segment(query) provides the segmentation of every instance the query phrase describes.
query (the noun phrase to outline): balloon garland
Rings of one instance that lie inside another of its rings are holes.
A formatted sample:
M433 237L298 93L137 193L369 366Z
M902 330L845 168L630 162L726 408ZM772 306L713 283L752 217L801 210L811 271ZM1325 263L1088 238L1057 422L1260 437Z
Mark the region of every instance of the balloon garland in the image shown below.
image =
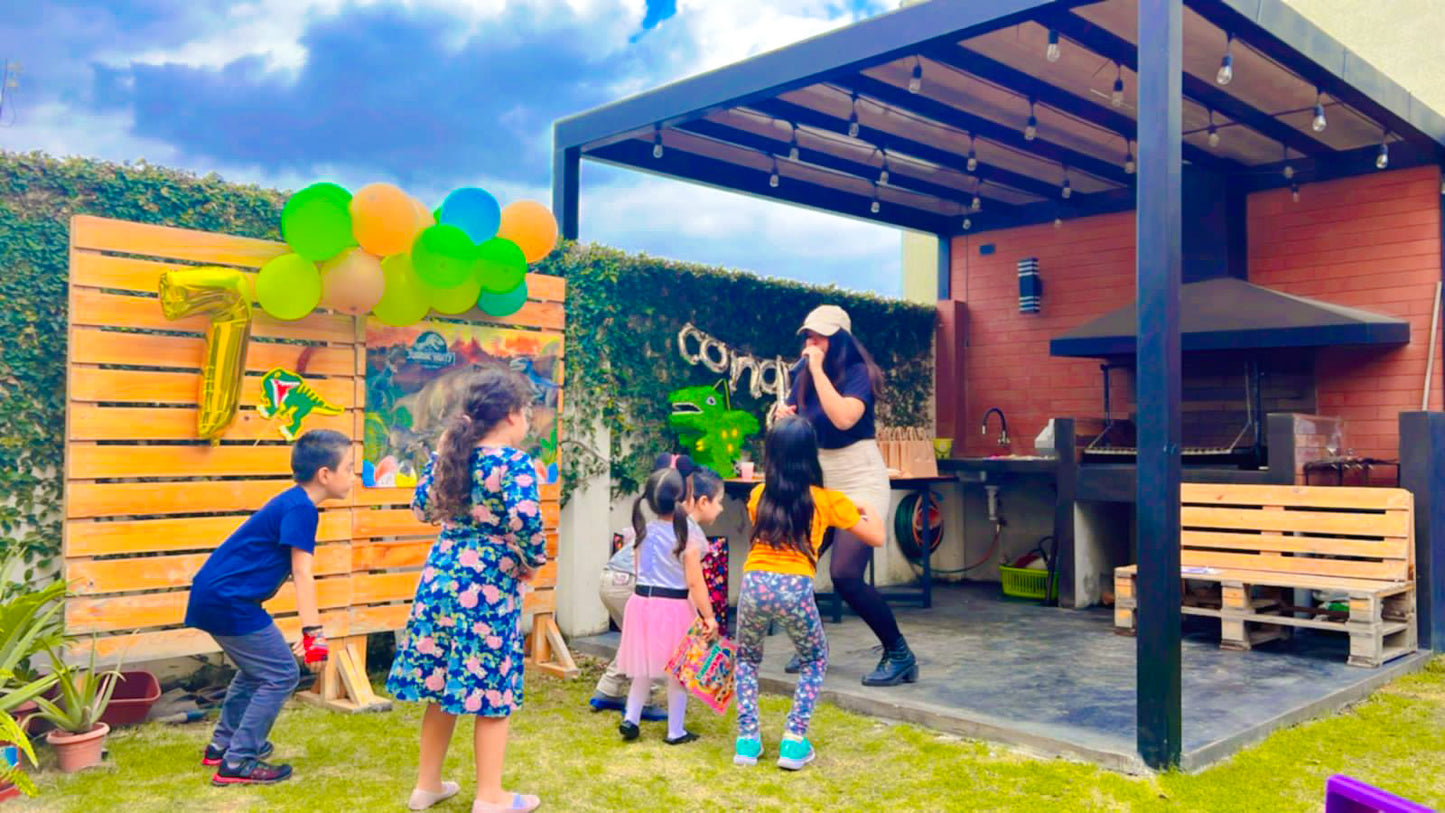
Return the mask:
M372 183L352 193L336 184L322 182L305 187L288 198L281 216L281 233L292 252L266 262L255 282L256 299L271 318L290 321L304 318L320 305L352 315L370 315L387 325L404 326L420 321L430 312L457 316L476 306L491 317L506 317L520 310L527 300L527 266L544 258L557 244L558 225L551 211L535 201L515 201L503 207L489 191L473 187L456 188L433 210L390 183Z

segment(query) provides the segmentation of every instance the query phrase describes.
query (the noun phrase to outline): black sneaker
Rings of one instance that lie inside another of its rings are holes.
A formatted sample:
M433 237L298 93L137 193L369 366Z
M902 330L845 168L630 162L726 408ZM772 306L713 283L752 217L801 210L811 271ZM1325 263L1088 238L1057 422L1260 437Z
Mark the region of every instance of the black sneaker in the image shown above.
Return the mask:
M225 755L225 751L218 748L212 744L208 744L203 755L202 765L208 767L215 767L220 766ZM266 741L261 748L257 759L265 759L271 756L274 751L274 746L270 741Z
M625 720L619 725L618 730L624 741L635 741L640 735L640 730L638 724Z
M292 772L291 766L285 764L273 765L254 759L248 759L234 765L224 761L211 780L213 785L220 786L231 785L274 784L288 779Z

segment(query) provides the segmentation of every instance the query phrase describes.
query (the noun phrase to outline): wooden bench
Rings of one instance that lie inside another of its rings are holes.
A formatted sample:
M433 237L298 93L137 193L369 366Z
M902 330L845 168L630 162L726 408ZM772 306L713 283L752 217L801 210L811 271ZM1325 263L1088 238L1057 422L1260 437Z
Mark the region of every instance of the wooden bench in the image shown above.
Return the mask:
M1261 642L1287 637L1295 627L1344 632L1350 636L1349 664L1374 668L1417 648L1413 495L1403 489L1300 486L1182 484L1181 489L1181 576L1185 581L1183 613L1221 620L1221 647L1246 651ZM1132 636L1137 626L1137 565L1116 568L1115 632ZM1348 612L1295 605L1293 590L1298 588L1348 594Z

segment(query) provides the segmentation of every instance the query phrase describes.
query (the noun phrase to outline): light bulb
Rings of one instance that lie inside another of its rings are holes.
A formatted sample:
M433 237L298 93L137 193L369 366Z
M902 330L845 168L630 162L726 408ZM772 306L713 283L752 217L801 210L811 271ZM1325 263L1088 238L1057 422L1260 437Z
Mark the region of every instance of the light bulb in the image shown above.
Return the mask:
M1053 222L1053 227L1058 230L1063 224L1062 218L1056 217Z
M660 140L654 143L652 151L652 155L654 159L661 159L664 154L664 148Z
M981 198L976 194L972 199L970 208L975 211L981 210Z
M1116 108L1122 107L1124 100L1124 86L1122 77L1118 77L1115 82L1111 94L1111 105Z
M1026 140L1031 141L1035 139L1037 135L1037 120L1035 116L1031 114L1028 119L1024 131L1024 136Z
M971 229L972 223L970 218L965 217L962 222L962 227L965 231Z
M1318 100L1314 110L1314 115L1311 126L1314 132L1323 132L1327 126L1327 122L1323 105Z
M1233 37L1232 33L1227 33L1226 46L1226 50L1217 73L1216 78L1217 83L1222 86L1230 83L1233 77L1233 64L1232 45Z
M1211 124L1208 129L1208 143L1211 148L1219 146L1221 140L1217 128Z
M923 71L921 62L916 63L912 71L908 85L908 89L910 93L916 94L920 92L922 83Z
M1292 165L1288 164L1283 168L1283 175L1286 180L1291 179L1295 176L1295 171Z
M1300 200L1300 188L1298 184L1291 184L1291 195L1293 203L1298 203Z
M1375 162L1376 168L1382 170L1387 168L1389 161L1388 148L1387 144L1382 143L1379 148L1378 154Z
M788 156L789 160L796 161L799 159L799 147L797 142L796 133L794 133L790 142Z
M850 115L847 132L848 136L854 138L858 137L860 129L860 125L857 116L856 111Z
M875 199L872 202L870 208L870 212L874 214L878 214L881 210L881 206L879 201Z
M1126 156L1124 167L1126 174L1135 174L1136 168L1135 160L1131 150Z
M888 184L889 178L889 171L885 168L880 171L880 174L878 180L878 184L883 185Z
M1046 58L1048 62L1053 63L1058 61L1061 55L1061 51L1059 41L1059 32L1052 28L1048 33L1048 44L1046 50Z
M967 156L967 160L966 167L969 172L973 172L977 170L978 162L974 148L971 146Z
M776 162L776 159L774 159L772 170L769 177L769 186L772 188L777 188L780 183L780 178Z
M1067 179L1065 179L1062 187L1061 194L1062 198L1067 199L1071 197L1072 193L1071 182Z

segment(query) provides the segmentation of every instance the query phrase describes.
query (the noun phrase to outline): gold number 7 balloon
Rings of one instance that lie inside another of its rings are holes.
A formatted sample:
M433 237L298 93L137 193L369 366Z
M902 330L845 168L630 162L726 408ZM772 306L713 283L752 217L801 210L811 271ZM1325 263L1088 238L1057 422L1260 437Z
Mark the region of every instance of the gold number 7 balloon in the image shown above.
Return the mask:
M215 443L237 413L244 376L246 356L252 321L250 285L239 270L216 267L201 267L186 269L172 269L161 274L159 289L161 307L167 319L174 320L200 314L208 316L201 393L198 403L198 435Z

